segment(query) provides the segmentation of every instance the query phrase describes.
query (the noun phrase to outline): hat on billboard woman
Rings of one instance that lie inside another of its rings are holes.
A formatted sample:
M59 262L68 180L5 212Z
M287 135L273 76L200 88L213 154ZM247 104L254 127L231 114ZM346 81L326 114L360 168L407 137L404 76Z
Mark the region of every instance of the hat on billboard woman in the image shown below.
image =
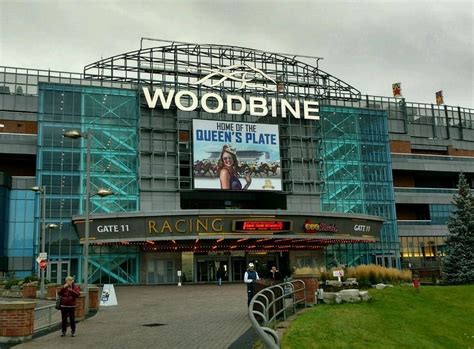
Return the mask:
M236 149L232 147L230 147L232 146L227 144L225 145L224 145L222 150L226 152L230 153L234 155L236 155Z

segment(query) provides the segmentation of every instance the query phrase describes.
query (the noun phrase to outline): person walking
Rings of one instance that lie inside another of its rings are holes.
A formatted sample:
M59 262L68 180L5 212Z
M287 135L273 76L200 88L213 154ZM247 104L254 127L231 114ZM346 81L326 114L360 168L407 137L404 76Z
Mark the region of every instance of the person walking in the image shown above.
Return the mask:
M62 326L61 327L62 332L61 336L63 337L66 335L67 327L67 318L69 317L70 324L71 330L71 336L75 338L75 332L76 328L75 317L76 299L80 296L80 288L74 283L74 279L71 275L65 278L65 283L62 287L58 292L58 294L61 298L60 304L61 306Z
M253 263L249 263L248 268L244 275L244 281L247 285L248 305L249 307L250 303L250 302L254 295L255 289L255 287L254 282L260 280L260 279L257 272L255 271L255 267Z
M222 266L218 268L216 275L218 283L218 286L221 286L222 284L222 279L224 278L225 274L224 268Z

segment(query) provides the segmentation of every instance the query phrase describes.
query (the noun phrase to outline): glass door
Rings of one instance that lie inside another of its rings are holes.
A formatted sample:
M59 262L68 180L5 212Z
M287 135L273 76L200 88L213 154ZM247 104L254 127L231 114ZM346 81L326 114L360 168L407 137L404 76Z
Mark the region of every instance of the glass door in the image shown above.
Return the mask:
M147 263L147 271L146 275L147 279L147 284L165 284L176 283L176 278L175 265L174 261L166 260L149 260Z
M245 267L245 260L242 258L238 258L238 259L234 257L232 260L233 281L243 281L244 273L246 268Z
M208 282L208 262L206 261L198 261L197 264L197 281L200 282Z
M51 261L48 263L47 274L46 278L53 283L62 284L65 282L65 278L70 275L70 262L68 261Z

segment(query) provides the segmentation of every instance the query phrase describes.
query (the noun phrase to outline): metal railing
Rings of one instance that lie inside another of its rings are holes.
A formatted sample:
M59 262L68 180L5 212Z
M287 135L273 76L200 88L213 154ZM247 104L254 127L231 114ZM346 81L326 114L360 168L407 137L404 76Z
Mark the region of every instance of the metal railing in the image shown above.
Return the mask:
M51 330L55 326L61 324L61 318L60 311L55 308L55 303L35 308L34 330L34 334L44 330Z
M304 281L300 280L294 280L290 282L286 282L267 287L255 294L250 303L249 308L249 316L252 326L255 330L261 339L268 348L277 349L280 347L280 340L276 331L276 324L278 319L282 317L285 321L289 314L296 314L297 306L301 304L306 308L306 287Z

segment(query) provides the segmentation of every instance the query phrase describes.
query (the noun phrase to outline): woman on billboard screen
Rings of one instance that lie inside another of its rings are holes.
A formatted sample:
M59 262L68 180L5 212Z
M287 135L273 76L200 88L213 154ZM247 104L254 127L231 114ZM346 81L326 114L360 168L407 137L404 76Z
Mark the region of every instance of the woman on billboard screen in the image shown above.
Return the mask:
M219 174L221 189L240 190L244 190L248 189L252 181L250 175L245 175L246 184L243 188L238 176L238 162L236 154L236 150L229 145L224 145L220 155L218 166L219 166Z

